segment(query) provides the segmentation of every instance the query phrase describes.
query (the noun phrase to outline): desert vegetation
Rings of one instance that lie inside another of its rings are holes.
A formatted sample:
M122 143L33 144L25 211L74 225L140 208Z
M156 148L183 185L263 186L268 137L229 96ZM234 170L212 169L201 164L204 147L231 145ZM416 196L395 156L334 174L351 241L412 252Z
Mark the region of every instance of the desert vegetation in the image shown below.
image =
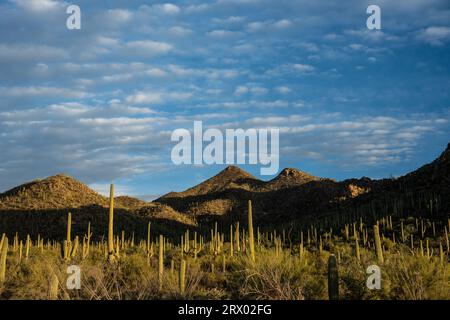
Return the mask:
M112 185L108 210L103 210L108 219L108 229L100 231L108 235L102 238L94 237L95 226L88 222L84 234L72 234L72 213L66 215L65 239L60 241L45 238L45 233L33 239L28 235L22 239L16 234L10 239L3 233L0 246L0 299L284 299L291 300L314 299L450 299L449 244L450 219L440 217L399 217L388 215L372 221L363 219L332 225L306 224L296 230L267 230L253 224L252 202L248 200L246 212L247 224L237 222L221 228L216 222L210 229L187 229L177 237L154 232L150 220L146 227L146 237L138 239L134 232L116 231L114 217L114 190ZM366 284L368 275L365 270L372 265L378 265L381 271L381 288L369 289ZM68 267L74 265L80 268L81 284L79 289L68 289Z

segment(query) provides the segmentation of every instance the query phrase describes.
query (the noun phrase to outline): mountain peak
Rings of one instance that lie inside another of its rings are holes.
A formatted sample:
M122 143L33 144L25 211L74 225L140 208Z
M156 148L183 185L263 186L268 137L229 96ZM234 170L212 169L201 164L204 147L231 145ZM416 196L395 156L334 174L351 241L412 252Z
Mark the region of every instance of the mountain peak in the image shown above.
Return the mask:
M280 172L278 176L266 183L266 188L272 189L276 189L290 187L298 186L312 181L317 181L321 179L308 173L294 168L285 168Z
M280 173L278 176L283 176L296 177L306 175L312 176L307 173L303 171L293 168L284 168Z
M257 179L249 173L242 169L237 166L233 165L230 165L225 168L225 169L218 173L215 177L226 175L230 175L230 177L234 179L245 178L250 178Z
M172 192L162 197L163 198L168 198L192 196L196 196L223 191L229 189L240 189L251 190L256 186L262 184L262 182L249 173L237 166L230 165L214 176L193 187L181 192L176 193Z

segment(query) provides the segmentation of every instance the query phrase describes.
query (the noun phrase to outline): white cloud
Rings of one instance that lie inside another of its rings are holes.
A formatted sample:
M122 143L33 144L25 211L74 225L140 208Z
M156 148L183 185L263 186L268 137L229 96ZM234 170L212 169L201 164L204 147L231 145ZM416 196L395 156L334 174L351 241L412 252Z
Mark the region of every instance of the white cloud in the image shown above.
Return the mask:
M0 87L0 95L11 97L55 97L74 98L78 98L82 99L88 96L88 94L82 91L77 90L73 90L66 88L53 87L43 86L31 86L27 87Z
M125 98L127 103L136 104L155 104L160 103L162 102L162 98L160 93L154 92L145 92L139 91Z
M58 7L62 7L67 3L63 2L63 3L57 1L51 0L11 0L19 6L27 10L28 10L36 12L43 12L53 10L57 8Z
M248 93L249 89L245 86L238 86L235 90L234 94L237 95L242 95Z
M301 73L309 73L314 71L315 69L312 65L302 64L293 64L292 67L297 71Z
M291 92L291 89L289 87L283 86L278 86L280 87L276 87L275 89L278 93L283 94L287 94Z
M107 12L107 18L108 18L110 22L118 24L126 23L132 20L133 14L130 10L124 9L109 9Z
M126 44L127 48L131 49L133 52L139 55L158 55L167 53L173 49L172 45L163 42L159 42L150 40L136 40L138 41L133 41L129 42Z
M297 74L306 75L313 74L315 70L315 67L311 65L307 64L302 64L297 63L293 64L283 64L267 70L265 73L268 76L282 76L290 74L297 75Z
M428 43L432 45L439 46L443 45L445 42L450 40L450 27L445 27L433 26L421 30L418 32L416 37L420 40Z
M64 49L57 47L43 45L31 44L0 44L0 61L17 61L21 60L30 61L37 61L41 62L45 60L61 59L66 58L69 56L68 52Z
M174 26L170 28L169 29L169 33L173 35L180 36L184 36L192 34L193 32L191 29L180 26Z
M246 18L241 16L229 16L229 17L221 19L222 18L213 18L213 22L221 24L234 24L239 23L243 21L245 21Z
M263 95L268 93L268 89L263 87L253 86L255 87L251 87L250 90L251 93L257 95Z
M193 94L189 92L168 92L146 91L136 91L135 93L126 97L126 102L132 104L158 104L169 101L180 101L185 100L191 98Z
M207 33L208 36L216 38L224 38L228 37L239 36L243 34L241 32L225 30L214 30Z
M181 9L177 6L173 4L169 3L165 3L165 4L158 5L154 5L153 8L157 10L159 12L171 15L180 13Z
M273 27L280 29L284 29L289 27L292 26L292 22L290 20L284 19L282 20L280 20L272 24Z
M291 27L294 23L290 20L286 19L281 19L283 20L273 21L257 21L251 22L246 25L247 31L253 33L266 31L270 31L270 30L274 31Z

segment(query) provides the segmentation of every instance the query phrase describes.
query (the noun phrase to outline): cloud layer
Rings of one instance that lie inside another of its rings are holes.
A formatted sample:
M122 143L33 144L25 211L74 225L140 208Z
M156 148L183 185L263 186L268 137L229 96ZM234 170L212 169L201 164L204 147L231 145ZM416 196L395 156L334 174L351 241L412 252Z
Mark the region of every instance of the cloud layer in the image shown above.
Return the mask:
M377 177L402 174L434 158L449 140L449 89L450 6L446 0L375 1L382 9L382 29L373 31L365 28L367 3L355 0L343 2L327 0L318 2L282 0L220 0L208 2L182 1L149 5L138 1L78 2L82 13L82 30L68 31L65 26L67 2L53 0L13 0L0 3L0 191L28 180L65 171L101 190L108 182L117 181L126 192L137 194L159 194L174 189L182 189L219 169L215 167L174 167L170 160L170 132L177 128L192 128L193 120L203 120L206 126L221 128L280 127L281 166L295 166L318 175L340 178L362 175ZM256 174L259 168L248 167Z

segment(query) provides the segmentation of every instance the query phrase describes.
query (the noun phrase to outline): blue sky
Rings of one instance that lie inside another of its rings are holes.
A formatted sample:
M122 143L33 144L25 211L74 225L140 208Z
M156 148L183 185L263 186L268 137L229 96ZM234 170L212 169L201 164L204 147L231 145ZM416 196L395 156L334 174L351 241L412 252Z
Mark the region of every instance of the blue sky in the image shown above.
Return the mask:
M181 191L220 171L224 166L176 166L170 161L171 132L178 128L192 129L194 120L202 120L205 126L220 128L280 128L280 167L295 167L318 176L339 179L366 176L377 178L401 175L435 159L449 142L450 88L450 3L446 0L347 1L261 0L174 1L170 3L151 1L95 1L13 0L0 2L0 191L30 180L62 172L72 175L103 193L110 182L116 183L119 192L151 199L172 190ZM381 30L368 30L366 8L371 3L381 7ZM68 30L66 9L72 3L81 7L81 30ZM258 177L260 166L243 166Z

